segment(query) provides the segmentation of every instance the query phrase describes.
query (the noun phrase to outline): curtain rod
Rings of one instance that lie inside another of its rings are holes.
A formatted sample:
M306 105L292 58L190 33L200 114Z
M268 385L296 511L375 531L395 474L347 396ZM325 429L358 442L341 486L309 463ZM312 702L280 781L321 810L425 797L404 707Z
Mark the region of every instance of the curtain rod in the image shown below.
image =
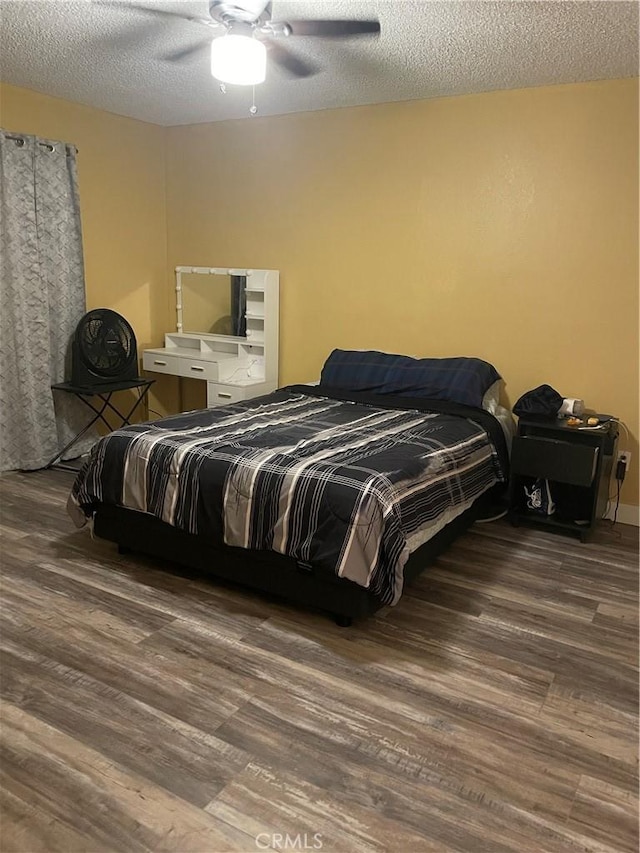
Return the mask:
M25 143L25 136L8 134L5 134L5 138L14 141L21 143L23 146ZM45 142L37 141L37 144L45 148L51 152L55 151L55 145L51 143ZM65 148L69 148L73 149L77 154L78 151L77 147L69 143L59 143L65 146Z

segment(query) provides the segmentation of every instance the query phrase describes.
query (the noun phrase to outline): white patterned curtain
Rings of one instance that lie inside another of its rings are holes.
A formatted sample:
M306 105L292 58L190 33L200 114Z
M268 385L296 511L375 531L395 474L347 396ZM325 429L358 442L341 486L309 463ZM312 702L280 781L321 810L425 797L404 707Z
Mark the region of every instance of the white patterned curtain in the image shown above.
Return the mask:
M0 471L15 469L35 469L45 466L88 420L82 409L82 404L70 395L51 391L51 384L66 380L70 341L77 323L85 311L84 273L75 148L63 143L0 130ZM76 446L72 454L76 456L88 446Z

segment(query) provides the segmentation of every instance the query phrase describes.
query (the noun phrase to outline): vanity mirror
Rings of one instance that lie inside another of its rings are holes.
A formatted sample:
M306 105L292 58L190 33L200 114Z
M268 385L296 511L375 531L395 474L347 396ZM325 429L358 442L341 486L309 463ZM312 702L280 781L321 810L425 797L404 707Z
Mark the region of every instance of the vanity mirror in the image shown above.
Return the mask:
M266 394L276 389L278 384L278 329L279 273L275 270L235 269L181 266L176 268L176 331L165 334L165 347L145 350L143 354L143 368L148 371L199 379L207 381L207 406L221 405Z
M186 332L245 337L246 333L246 289L247 277L224 271L212 275L208 270L205 274L197 272L185 272L178 274L176 284L177 330Z

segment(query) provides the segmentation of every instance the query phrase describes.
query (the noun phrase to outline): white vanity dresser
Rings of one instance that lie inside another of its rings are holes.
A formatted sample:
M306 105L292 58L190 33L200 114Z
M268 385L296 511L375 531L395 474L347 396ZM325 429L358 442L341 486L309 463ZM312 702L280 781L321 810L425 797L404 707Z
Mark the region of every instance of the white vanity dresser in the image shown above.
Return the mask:
M176 268L176 331L165 334L165 347L143 350L143 369L147 371L203 380L207 382L207 406L212 407L248 399L272 392L278 387L279 270L233 269L181 266Z

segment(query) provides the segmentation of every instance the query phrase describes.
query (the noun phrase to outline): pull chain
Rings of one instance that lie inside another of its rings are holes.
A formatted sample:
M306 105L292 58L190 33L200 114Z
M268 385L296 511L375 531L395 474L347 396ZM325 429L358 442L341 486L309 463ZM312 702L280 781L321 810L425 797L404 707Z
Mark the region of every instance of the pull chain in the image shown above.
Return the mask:
M252 117L256 115L258 111L258 109L255 103L255 85L253 85L252 88L252 104L249 110L250 114Z

